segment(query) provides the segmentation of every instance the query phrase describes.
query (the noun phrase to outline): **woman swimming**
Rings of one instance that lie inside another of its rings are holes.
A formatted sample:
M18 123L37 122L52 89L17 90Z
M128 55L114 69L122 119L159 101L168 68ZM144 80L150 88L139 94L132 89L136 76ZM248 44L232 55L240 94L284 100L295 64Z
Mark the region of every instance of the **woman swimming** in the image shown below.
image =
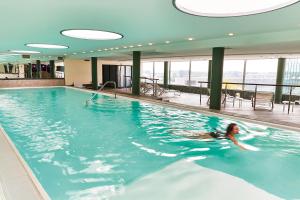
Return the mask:
M204 133L197 133L197 135L193 134L192 136L188 136L188 138L195 139L207 139L212 138L219 139L223 139L225 138L231 140L234 144L238 146L242 149L246 150L246 148L239 144L236 138L235 137L236 134L239 134L239 129L238 125L234 123L230 123L227 127L225 134L218 131L214 132Z

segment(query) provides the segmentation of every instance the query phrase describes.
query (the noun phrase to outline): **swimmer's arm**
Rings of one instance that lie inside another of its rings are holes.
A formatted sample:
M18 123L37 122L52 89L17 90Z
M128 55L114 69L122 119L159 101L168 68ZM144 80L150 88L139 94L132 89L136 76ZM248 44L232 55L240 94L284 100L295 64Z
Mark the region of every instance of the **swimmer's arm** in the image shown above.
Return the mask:
M239 144L237 140L233 137L229 137L230 140L237 146L244 150L248 150L246 148Z

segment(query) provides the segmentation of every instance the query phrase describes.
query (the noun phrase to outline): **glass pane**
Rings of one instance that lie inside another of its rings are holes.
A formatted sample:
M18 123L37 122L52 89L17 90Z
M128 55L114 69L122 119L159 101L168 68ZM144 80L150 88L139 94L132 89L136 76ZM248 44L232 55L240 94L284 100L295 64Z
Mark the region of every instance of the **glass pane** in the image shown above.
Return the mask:
M155 79L159 79L158 82L160 84L162 84L164 79L164 62L155 62L154 65L154 73L155 71L154 77Z
M284 84L287 85L298 85L300 86L300 59L286 59L286 63L284 77ZM300 87L296 87L295 87L292 92L293 95L300 95ZM290 88L286 87L282 89L284 94L289 94L290 90Z
M276 84L277 69L278 61L277 59L260 59L258 60L249 60L247 61L245 83L266 84ZM276 87L272 86L259 86L258 89L260 91L270 91L274 92ZM256 86L247 86L246 84L245 89L248 90L254 90Z
M191 83L190 81L191 86L199 86L199 85L198 81L202 81L207 82L208 80L208 69L209 61L192 61L191 64ZM208 84L203 84L204 87L204 85L206 86Z
M152 80L153 76L153 64L155 63L151 62L144 62L142 63L141 72L141 77L151 78Z
M170 84L177 85L189 85L189 62L171 62L170 71Z
M244 60L226 60L224 61L223 76L223 82L226 83L230 82L233 83L243 83L244 62ZM227 84L227 89L231 89L236 90L234 89L240 90L242 89L242 85L231 84Z

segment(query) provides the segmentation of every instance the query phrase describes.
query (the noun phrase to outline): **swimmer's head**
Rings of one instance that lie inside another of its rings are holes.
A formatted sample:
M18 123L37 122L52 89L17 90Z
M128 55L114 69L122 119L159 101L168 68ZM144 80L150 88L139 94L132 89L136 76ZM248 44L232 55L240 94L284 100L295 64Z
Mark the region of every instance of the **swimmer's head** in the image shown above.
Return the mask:
M226 131L225 137L226 135L226 137L232 134L233 135L240 133L239 132L239 126L238 128L237 124L233 123L230 123L227 128Z

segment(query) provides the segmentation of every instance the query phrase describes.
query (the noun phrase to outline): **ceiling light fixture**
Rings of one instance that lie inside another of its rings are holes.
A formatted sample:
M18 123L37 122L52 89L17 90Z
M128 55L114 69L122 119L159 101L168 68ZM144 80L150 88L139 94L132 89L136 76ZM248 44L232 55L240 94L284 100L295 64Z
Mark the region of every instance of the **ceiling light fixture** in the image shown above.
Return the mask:
M94 53L94 51L90 51L90 53Z
M37 48L52 49L66 49L70 47L62 45L46 44L42 44L32 43L28 43L30 44L25 44L25 46L30 47Z
M149 46L152 46L154 44L152 43L148 43Z
M105 31L97 30L79 29L72 29L70 30L65 30L61 31L61 33L62 35L70 37L79 39L94 40L115 40L123 38L123 35L117 33Z
M144 45L139 44L136 46L141 47Z
M11 50L9 51L13 53L26 54L38 54L41 52L36 51L32 51L22 50Z
M169 44L171 42L169 41L165 41L166 44Z
M132 45L128 47L132 48L135 46Z
M216 0L174 0L174 6L181 11L190 14L199 16L216 17L230 17L250 15L262 13L271 11L286 7L295 3L300 0L264 0L266 1L258 0L239 0L241 1L233 0L222 0L224 1Z
M232 33L228 33L228 36L234 36L236 34Z
M122 48L126 49L129 47L125 46Z
M0 54L0 57L4 57L13 56L17 56L21 54Z
M191 37L187 39L190 41L193 41L195 39Z

